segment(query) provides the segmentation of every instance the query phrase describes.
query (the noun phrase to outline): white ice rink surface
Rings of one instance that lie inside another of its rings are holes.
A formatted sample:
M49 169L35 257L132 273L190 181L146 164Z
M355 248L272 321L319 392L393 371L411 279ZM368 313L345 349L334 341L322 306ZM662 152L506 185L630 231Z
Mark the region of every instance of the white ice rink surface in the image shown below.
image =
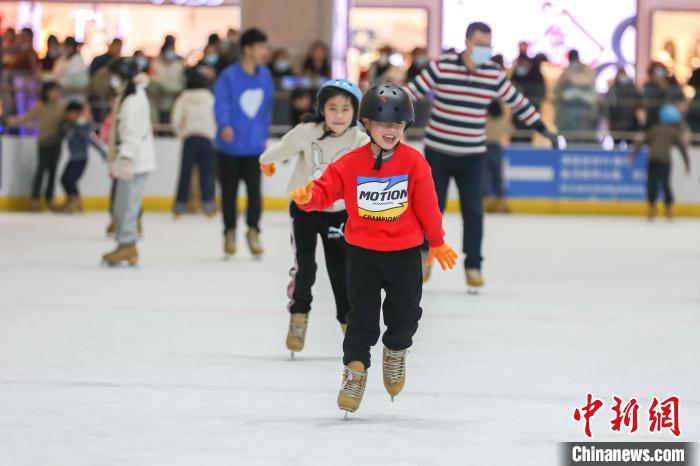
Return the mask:
M146 214L141 269L100 269L99 256L113 246L103 235L105 214L87 214L73 217L0 213L0 466L215 465L557 465L558 441L584 441L583 426L573 421L572 413L590 391L606 403L592 422L594 441L673 440L669 432L649 434L647 410L651 396L680 395L682 440L697 441L700 433L700 221L686 220L649 224L640 219L511 216L487 218L485 252L486 288L481 296L466 295L462 271L436 271L424 290L424 316L409 357L407 385L392 405L381 381L380 345L374 348L366 395L359 411L344 422L335 402L341 378L341 332L335 320L329 283L320 263L306 349L292 362L284 346L288 320L285 292L291 258L286 214L265 213L262 234L268 252L262 261L253 261L245 250L229 263L221 259L220 221L194 217L176 221L166 214ZM640 399L639 432L633 435L610 432L612 394ZM456 215L446 217L447 241L459 247L461 224Z

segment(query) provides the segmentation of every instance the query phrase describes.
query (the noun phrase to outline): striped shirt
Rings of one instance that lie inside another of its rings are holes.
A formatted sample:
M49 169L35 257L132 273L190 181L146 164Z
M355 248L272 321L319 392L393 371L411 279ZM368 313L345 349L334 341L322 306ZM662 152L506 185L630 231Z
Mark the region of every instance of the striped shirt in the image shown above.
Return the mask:
M538 130L544 130L539 114L532 104L517 90L497 64L489 62L472 70L463 64L461 55L454 53L444 55L433 61L419 74L406 85L415 100L421 98L432 91L434 95L429 121L425 131L425 145L434 150L452 155L463 155L476 154L485 152L487 109L492 100L500 99L510 106L514 114L526 125Z

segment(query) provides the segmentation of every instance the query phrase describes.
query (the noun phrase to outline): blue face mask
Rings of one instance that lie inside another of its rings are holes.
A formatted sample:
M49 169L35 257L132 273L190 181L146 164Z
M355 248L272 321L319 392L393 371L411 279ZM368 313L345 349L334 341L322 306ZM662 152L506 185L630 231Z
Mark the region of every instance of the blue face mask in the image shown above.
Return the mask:
M219 57L217 54L206 54L203 59L203 63L207 65L212 66L216 65L218 63Z
M164 53L164 58L169 61L172 61L178 58L175 52L171 50L169 50Z
M487 46L475 46L471 53L471 60L478 66L482 65L489 61L491 57L491 48Z

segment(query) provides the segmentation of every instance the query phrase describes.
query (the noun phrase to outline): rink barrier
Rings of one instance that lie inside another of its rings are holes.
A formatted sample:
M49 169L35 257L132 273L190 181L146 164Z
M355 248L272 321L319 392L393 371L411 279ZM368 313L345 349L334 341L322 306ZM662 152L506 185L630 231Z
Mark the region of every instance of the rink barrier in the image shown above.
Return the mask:
M507 201L512 213L517 214L566 215L621 216L640 216L645 215L647 207L645 202L633 201L598 201L529 199L515 198ZM173 197L161 196L146 196L143 202L144 211L165 212L171 211L174 201ZM25 197L0 197L0 211L24 211L29 200ZM679 217L700 218L700 204L676 203L674 207L674 216ZM86 211L104 211L108 209L109 197L90 196L83 198L83 206ZM281 197L264 197L263 202L263 209L269 211L286 211L288 207L288 199ZM460 212L458 200L448 200L446 210L450 213L456 213ZM246 199L242 197L239 201L239 210L244 212L246 205ZM61 196L55 199L60 203L64 201Z

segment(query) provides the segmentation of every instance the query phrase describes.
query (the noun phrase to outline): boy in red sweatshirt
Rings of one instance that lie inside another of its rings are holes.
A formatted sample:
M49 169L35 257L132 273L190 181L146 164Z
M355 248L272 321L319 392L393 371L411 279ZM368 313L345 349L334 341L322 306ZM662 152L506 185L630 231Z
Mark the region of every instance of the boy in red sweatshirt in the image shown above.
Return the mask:
M382 308L387 329L383 336L383 375L385 387L393 399L404 387L406 350L410 347L421 316L422 276L420 246L426 237L430 247L428 262L437 259L444 270L456 265L457 253L445 243L441 215L429 165L418 151L400 142L402 134L415 121L412 101L403 89L392 84L380 84L368 90L361 100L359 117L370 137L371 143L358 148L328 166L322 177L289 193L300 209L306 211L323 210L339 199L345 200L348 219L345 229L345 237L348 244L348 292L351 309L347 316L347 329L343 344L344 358L343 382L338 398L338 407L348 413L358 409L364 392L370 360L370 348L377 343L380 335L379 316ZM381 289L387 293L382 306Z

